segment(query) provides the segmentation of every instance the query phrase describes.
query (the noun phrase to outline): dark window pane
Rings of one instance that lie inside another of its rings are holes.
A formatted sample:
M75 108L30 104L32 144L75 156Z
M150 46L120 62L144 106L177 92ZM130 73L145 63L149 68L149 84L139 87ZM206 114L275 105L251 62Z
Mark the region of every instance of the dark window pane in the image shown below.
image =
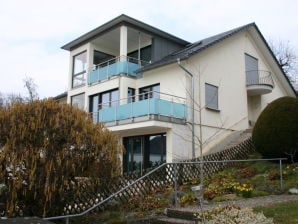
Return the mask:
M131 88L128 88L127 99L128 97L127 103L135 102L135 89Z
M160 93L160 84L156 84L158 85L147 86L149 87L144 87L139 89L139 100L144 100L150 98L159 98L160 94L159 91Z

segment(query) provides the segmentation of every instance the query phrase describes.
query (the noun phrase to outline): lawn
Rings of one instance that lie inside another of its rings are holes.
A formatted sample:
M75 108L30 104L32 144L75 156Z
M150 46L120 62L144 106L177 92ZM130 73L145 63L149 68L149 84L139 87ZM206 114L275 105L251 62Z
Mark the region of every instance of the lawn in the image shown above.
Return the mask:
M281 203L269 206L259 207L254 208L254 211L259 212L263 212L266 217L270 217L274 219L274 223L283 224L297 224L298 222L298 201L294 202L291 202Z

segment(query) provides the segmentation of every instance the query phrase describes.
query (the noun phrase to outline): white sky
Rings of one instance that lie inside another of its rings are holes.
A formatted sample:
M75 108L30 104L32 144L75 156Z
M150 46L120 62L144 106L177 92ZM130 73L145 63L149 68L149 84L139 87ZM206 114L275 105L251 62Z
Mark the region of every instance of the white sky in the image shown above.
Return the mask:
M290 42L291 46L298 52L298 0L292 0L169 0L153 0L149 1L137 0L51 0L44 1L40 0L10 0L1 2L0 9L0 89L0 93L15 93L26 94L23 81L26 76L31 77L38 86L37 90L41 98L55 96L67 90L67 82L69 63L69 53L60 47L85 33L122 14L130 16L188 41L193 42L201 39L248 23L255 22L267 40Z

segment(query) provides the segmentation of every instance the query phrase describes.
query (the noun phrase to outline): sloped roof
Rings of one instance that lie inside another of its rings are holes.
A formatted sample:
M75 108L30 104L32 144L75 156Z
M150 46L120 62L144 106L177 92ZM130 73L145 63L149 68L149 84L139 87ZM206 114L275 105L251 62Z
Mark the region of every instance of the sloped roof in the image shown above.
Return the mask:
M213 36L209 37L188 45L183 49L172 53L157 61L147 65L136 71L138 73L148 71L160 67L177 62L177 59L184 60L190 57L195 54L199 53L204 50L238 33L250 28L254 28L257 33L263 42L266 48L278 67L290 86L293 91L296 95L298 97L297 93L294 87L280 65L271 49L260 31L255 23L250 23L245 25Z
M183 49L175 52L165 57L160 60L150 64L138 70L137 72L141 72L150 70L159 67L169 64L177 62L177 59L183 60L188 58L195 54L196 54L207 48L208 48L220 42L233 35L238 33L247 28L252 26L256 26L255 23L251 23L228 31L227 31L201 40L187 46Z
M67 97L67 92L64 92L54 97L52 98L56 100L57 100Z

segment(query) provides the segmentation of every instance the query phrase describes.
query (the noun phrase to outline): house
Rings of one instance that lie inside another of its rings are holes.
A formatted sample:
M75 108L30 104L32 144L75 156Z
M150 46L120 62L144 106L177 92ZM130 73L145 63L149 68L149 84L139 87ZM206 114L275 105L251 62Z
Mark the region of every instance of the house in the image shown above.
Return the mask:
M52 98L54 99L54 100L60 104L66 104L67 102L67 92L64 92Z
M237 132L251 128L266 105L277 98L284 96L296 96L296 92L282 70L256 24L251 23L193 43L183 40L168 33L125 15L121 15L116 18L66 44L61 48L70 52L69 77L69 89L67 93L67 102L91 113L93 118L94 122L104 122L106 128L118 134L120 141L124 144L126 151L123 157L123 170L127 172L146 169L164 162L193 158L208 151L222 141Z

